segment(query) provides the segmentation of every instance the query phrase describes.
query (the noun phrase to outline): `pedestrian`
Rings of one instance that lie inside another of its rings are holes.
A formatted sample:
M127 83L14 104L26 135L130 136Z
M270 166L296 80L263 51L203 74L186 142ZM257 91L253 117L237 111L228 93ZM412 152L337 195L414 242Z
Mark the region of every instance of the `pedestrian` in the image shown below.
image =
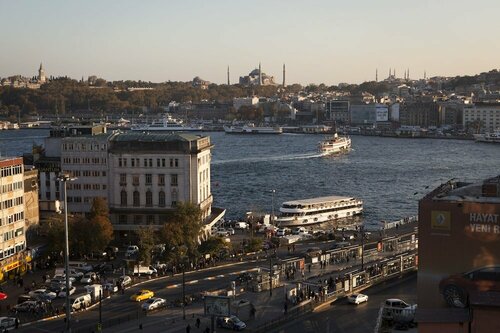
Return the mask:
M251 312L250 310L251 318L254 319L255 319L256 310L254 306L253 305L252 303Z
M205 333L210 333L210 328L207 326L204 332Z
M19 328L19 324L20 324L19 318L16 318L15 321L15 329L17 330Z
M310 274L311 271L311 264L308 264L308 270Z
M285 300L284 307L284 314L286 315L287 314L288 306L287 302Z
M196 328L200 328L200 324L201 324L200 318L197 318L196 323Z
M191 327L189 323L186 328L186 333L190 333L191 329Z
M35 288L36 287L36 283L33 279L32 284L32 288Z

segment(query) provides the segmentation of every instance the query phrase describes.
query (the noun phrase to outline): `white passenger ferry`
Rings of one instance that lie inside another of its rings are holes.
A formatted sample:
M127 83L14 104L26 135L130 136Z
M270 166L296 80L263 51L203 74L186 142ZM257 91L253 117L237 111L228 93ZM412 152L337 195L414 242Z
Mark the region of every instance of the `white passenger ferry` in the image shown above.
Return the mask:
M345 136L339 137L336 132L334 135L320 142L318 148L320 153L323 155L337 154L347 152L351 147L351 139Z
M284 202L280 209L280 214L275 221L276 225L281 226L299 226L308 225L331 221L342 218L350 217L356 215L361 214L363 210L363 204L362 200L351 197L337 196L328 196L309 199L297 200Z

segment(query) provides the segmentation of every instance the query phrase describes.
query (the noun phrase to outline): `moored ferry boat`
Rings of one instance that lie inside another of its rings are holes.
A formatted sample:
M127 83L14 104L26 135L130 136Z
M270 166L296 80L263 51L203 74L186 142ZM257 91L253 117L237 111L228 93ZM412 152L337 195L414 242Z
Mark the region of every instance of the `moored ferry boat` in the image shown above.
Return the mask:
M475 134L474 137L475 141L479 142L496 143L500 143L500 129L498 129L493 132L489 132L484 134Z
M350 217L361 214L363 210L363 201L354 197L336 196L328 196L315 198L290 201L284 202L280 208L280 214L275 220L276 225L281 226L298 226L309 225L331 221L343 218Z
M131 131L202 131L202 126L187 126L183 124L181 120L177 120L168 114L163 117L162 122L154 122L150 124L135 125L131 127Z
M244 126L224 126L224 129L225 133L230 134L282 134L284 130L280 127L274 127L254 126L246 125Z
M322 155L326 155L342 153L347 152L351 147L351 139L346 136L340 136L336 133L332 136L327 138L319 143L318 147L319 151Z

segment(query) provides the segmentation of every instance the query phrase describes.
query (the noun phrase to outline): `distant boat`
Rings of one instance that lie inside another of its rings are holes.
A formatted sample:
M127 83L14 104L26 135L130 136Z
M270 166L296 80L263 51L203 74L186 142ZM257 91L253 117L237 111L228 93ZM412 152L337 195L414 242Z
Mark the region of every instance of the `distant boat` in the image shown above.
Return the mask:
M498 129L493 132L489 132L484 134L474 134L474 138L476 142L498 143L500 143L500 129Z
M282 134L284 130L280 127L258 127L251 125L246 125L244 126L224 126L224 129L225 133L230 134Z
M167 114L163 118L161 122L154 122L150 124L145 124L135 125L131 127L131 131L202 131L202 126L188 126L183 124L182 121L178 120Z
M340 136L336 133L332 136L327 138L319 143L318 147L319 151L322 155L328 155L342 153L347 152L351 147L351 139L346 136Z

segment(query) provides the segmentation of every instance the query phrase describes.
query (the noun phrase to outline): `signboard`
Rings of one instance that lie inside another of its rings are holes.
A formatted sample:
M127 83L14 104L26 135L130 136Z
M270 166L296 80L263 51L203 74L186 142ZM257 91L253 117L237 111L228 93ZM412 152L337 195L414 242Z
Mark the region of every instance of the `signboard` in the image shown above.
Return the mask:
M379 122L384 122L388 121L388 107L384 105L377 105L376 108L376 121Z
M204 311L205 315L220 316L230 316L230 298L225 296L219 296L205 295L204 300Z

